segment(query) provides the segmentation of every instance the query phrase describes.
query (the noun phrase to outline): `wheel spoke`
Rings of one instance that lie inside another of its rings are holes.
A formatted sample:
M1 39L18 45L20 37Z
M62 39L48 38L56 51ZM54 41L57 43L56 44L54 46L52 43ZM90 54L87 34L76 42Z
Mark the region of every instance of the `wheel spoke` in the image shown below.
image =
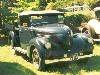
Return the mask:
M41 58L41 53L39 53L39 51L35 48L33 51L32 57L33 59L33 63L35 67L39 70L45 69L44 68L45 62L43 58Z
M39 56L38 51L34 50L33 53L33 63L37 68L39 65Z

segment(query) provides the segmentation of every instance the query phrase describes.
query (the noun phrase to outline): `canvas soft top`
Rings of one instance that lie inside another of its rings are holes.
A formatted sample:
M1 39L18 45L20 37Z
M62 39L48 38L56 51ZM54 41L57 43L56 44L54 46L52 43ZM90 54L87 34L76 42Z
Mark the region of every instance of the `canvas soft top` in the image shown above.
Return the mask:
M43 15L56 14L64 14L64 12L62 12L55 10L45 10L43 11L24 11L20 13L19 12L19 16L23 16L28 15L28 16L37 15Z

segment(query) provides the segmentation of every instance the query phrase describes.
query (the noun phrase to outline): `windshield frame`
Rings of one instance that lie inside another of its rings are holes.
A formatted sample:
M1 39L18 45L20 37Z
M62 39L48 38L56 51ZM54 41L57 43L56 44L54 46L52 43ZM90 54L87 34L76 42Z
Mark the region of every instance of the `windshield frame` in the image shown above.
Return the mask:
M30 16L30 23L32 27L33 26L34 26L42 24L50 24L59 23L63 24L64 22L64 15L62 14L54 14L50 15L51 14L47 15L38 15ZM37 19L35 18L31 18L32 17L37 17ZM37 21L38 22L35 21L36 19ZM39 17L40 17L40 18L39 19Z

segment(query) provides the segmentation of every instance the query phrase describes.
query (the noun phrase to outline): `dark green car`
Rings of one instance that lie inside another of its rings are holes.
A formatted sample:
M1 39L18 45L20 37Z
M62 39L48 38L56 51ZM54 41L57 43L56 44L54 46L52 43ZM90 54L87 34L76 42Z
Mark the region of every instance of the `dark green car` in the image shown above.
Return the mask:
M14 31L10 31L9 36L9 38L11 42L12 46L14 49L16 54L20 53L26 55L30 61L34 64L34 66L40 70L43 70L45 67L45 60L47 59L64 58L65 56L68 57L72 58L74 60L78 59L78 56L83 55L88 55L93 53L93 40L90 38L89 38L83 34L79 33L77 34L73 34L70 28L63 23L64 14L65 13L54 10L50 10L52 11L25 11L19 14L19 24L15 23L16 24L13 30Z

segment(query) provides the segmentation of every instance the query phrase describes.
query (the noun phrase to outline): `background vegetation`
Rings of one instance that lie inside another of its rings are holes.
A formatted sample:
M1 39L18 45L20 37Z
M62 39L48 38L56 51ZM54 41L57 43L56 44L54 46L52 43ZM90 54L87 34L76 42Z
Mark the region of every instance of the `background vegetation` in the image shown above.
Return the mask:
M0 21L0 26L1 26L5 23L9 23L13 24L14 20L17 20L18 18L18 13L23 11L26 10L43 10L54 9L58 9L62 8L60 9L75 5L84 5L84 4L89 6L89 7L93 9L94 7L99 6L100 6L99 4L100 2L99 0L0 0L0 18L1 16ZM74 18L76 17L74 16L73 16ZM84 16L84 13L83 14Z

